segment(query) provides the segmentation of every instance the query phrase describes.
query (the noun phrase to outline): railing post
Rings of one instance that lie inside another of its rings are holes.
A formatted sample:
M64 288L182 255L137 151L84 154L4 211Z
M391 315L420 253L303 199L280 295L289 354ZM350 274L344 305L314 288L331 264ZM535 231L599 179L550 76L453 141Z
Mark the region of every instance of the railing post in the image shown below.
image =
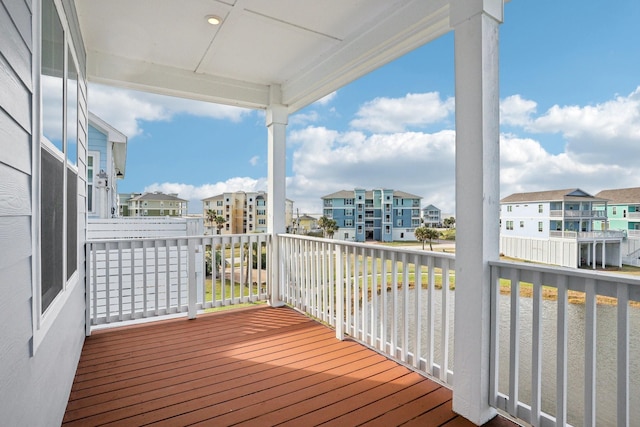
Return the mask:
M335 270L336 284L336 338L339 340L344 340L345 336L344 331L344 288L343 265L343 259L341 247L340 245L335 245L335 254L336 260L335 264L336 268Z
M195 319L197 315L197 289L196 264L196 258L198 250L196 246L195 238L188 238L188 319Z

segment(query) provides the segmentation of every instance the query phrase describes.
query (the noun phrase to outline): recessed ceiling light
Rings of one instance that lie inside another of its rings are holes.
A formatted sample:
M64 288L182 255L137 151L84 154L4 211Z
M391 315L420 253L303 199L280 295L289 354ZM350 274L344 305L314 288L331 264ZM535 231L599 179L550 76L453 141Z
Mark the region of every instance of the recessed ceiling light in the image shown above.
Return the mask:
M216 15L207 15L206 18L207 22L212 25L220 25L222 21L222 18Z

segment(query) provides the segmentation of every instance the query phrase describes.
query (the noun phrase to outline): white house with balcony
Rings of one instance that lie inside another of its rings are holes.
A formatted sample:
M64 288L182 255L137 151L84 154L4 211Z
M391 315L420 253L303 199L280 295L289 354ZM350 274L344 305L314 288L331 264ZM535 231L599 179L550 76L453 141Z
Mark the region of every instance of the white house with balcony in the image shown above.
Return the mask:
M570 189L522 193L515 193L502 199L500 203L500 252L506 256L531 261L570 267L597 266L621 266L621 244L625 234L619 231L599 230L596 224L607 221L606 200L594 197L578 188Z

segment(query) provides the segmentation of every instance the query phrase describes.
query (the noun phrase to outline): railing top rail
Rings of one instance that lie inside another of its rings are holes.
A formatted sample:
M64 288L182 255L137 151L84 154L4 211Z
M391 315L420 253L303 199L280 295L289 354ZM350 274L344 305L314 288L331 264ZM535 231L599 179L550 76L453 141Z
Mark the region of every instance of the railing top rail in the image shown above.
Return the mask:
M255 240L266 239L271 235L266 233L248 233L246 234L235 234L213 235L189 235L177 236L155 237L131 238L121 238L99 239L87 239L87 243L108 243L129 242L133 241L140 242L149 242L169 240L218 240L228 242L233 239L238 240Z
M424 251L420 249L412 249L376 244L356 242L347 241L323 238L300 235L288 234L279 234L278 237L321 242L351 247L370 249L381 251L391 251L399 253L404 253L418 255L428 255L437 258L447 259L453 261L455 260L455 255L448 253L432 251Z
M521 270L551 275L562 275L583 280L592 279L601 282L618 283L627 284L636 287L640 290L640 277L608 272L585 270L566 267L554 266L546 266L537 264L516 262L512 261L503 261L490 261L489 264L492 267Z

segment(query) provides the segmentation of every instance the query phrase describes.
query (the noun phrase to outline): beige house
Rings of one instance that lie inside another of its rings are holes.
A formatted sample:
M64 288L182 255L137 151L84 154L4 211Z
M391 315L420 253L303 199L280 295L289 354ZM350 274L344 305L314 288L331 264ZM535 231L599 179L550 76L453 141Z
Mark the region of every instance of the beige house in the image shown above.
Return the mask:
M127 212L129 216L139 217L142 216L183 216L187 214L188 201L177 197L177 194L167 194L159 192L153 192L151 193L145 193L137 195L131 198L126 202L128 207Z
M268 195L265 191L253 192L236 191L238 192L228 192L204 199L203 200L203 215L205 223L205 228L212 234L217 234L216 222L208 221L208 211L213 209L215 216L221 216L226 220L220 233L224 234L263 233L267 233L268 213L267 207ZM285 224L288 231L293 225L293 201L286 199L285 204Z

